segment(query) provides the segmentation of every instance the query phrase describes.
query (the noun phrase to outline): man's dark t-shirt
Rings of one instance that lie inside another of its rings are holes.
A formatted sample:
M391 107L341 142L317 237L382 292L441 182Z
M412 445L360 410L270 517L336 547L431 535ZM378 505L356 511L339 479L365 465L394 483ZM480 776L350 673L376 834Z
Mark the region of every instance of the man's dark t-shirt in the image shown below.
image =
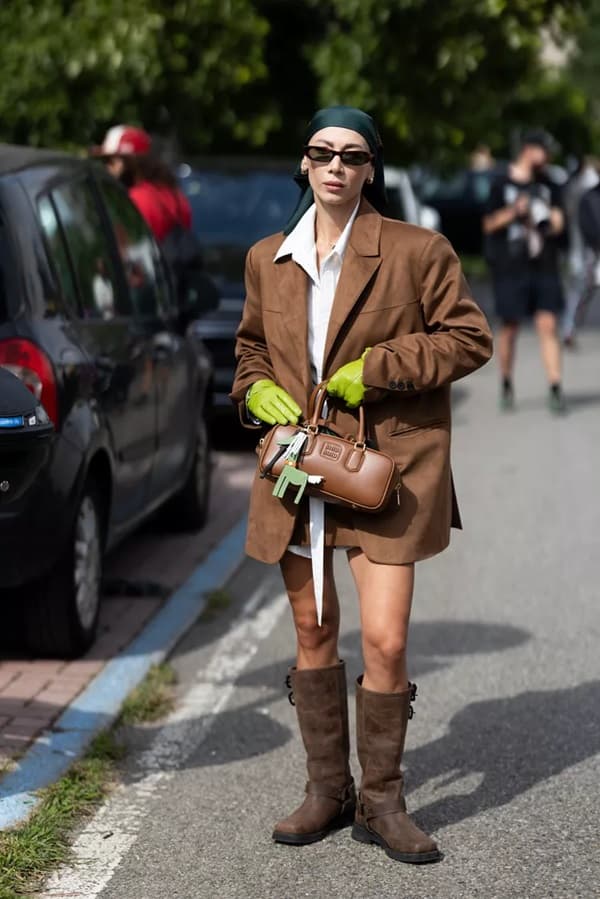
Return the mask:
M531 235L525 223L517 219L506 227L485 236L485 255L490 266L499 272L516 274L534 271L548 274L558 272L560 237L547 234L547 229L542 226L533 237L536 245L532 245ZM535 203L537 208L543 211L542 203L548 208L561 206L560 190L557 185L545 180L538 180L527 182L513 181L508 173L502 173L497 176L492 183L485 213L489 214L514 203L520 195L528 195L531 204Z

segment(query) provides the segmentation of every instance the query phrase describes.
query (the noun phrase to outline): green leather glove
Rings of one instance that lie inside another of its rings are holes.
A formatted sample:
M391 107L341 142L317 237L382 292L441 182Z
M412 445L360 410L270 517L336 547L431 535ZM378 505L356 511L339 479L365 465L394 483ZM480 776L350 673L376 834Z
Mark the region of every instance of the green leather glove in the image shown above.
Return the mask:
M269 424L296 424L302 412L300 408L288 393L272 381L267 379L262 379L255 382L248 391L246 399L246 405L250 414L256 418Z
M365 358L371 347L365 350L360 358L344 365L337 370L328 382L327 392L332 396L342 399L349 408L355 408L361 405L364 399L366 388L362 379Z

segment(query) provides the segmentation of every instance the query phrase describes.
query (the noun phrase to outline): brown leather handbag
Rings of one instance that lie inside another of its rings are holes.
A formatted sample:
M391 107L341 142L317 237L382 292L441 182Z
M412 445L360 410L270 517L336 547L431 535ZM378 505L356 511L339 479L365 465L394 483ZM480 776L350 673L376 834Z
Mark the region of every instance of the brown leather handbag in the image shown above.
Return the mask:
M259 444L259 475L284 484L283 490L275 495L283 496L288 484L298 487L297 503L305 491L328 502L367 512L377 512L384 509L395 492L399 504L401 480L395 461L386 454L368 447L366 441L366 420L363 406L359 406L359 432L356 439L340 435L332 421L323 418L323 409L326 397L326 381L316 387L311 399L308 420L301 425L275 425ZM296 460L284 458L291 441L299 434L305 434L304 442ZM286 466L296 469L296 472L286 472L281 479ZM304 480L301 473L310 477L309 481Z

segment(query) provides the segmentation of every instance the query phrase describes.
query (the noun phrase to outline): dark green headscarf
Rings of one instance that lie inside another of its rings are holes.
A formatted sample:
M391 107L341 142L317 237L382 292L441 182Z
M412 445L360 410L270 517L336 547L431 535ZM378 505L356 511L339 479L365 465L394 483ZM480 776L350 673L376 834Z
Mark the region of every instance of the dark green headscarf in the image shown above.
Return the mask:
M383 147L374 121L368 114L357 108L346 106L334 106L319 110L312 119L306 131L304 144L308 144L315 133L327 127L342 127L356 132L365 138L374 157L374 179L372 185L365 184L363 191L364 196L380 213L385 214L387 205L383 165ZM284 230L284 234L289 234L314 202L313 192L309 184L308 175L302 174L299 164L294 175L294 179L301 189L301 195L295 209Z

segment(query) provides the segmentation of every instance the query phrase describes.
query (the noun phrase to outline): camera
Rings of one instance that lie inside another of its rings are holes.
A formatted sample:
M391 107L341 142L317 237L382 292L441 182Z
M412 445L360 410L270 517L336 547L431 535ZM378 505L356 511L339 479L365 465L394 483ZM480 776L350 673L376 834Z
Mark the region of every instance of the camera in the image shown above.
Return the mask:
M549 229L551 224L550 215L550 206L545 200L538 196L534 196L531 200L529 210L531 220L535 228L544 234Z

